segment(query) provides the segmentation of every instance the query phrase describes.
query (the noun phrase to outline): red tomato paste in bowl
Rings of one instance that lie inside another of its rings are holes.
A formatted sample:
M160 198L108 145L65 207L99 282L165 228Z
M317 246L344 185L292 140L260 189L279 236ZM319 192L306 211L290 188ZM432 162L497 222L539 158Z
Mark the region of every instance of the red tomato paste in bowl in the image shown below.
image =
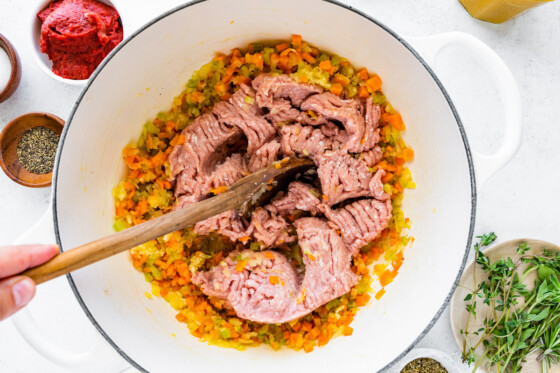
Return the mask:
M113 7L94 0L59 0L51 2L48 7L37 14L41 22L40 48L42 52L47 54L52 63L52 72L64 78L78 80L88 79L95 69L113 48L123 40L123 28L119 14Z

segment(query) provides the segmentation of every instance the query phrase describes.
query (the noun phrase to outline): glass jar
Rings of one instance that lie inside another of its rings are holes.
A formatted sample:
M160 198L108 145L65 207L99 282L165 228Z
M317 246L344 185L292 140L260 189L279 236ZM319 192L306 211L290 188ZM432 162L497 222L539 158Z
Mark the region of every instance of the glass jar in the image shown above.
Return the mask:
M502 23L524 11L554 0L459 0L465 8L474 18L493 23Z

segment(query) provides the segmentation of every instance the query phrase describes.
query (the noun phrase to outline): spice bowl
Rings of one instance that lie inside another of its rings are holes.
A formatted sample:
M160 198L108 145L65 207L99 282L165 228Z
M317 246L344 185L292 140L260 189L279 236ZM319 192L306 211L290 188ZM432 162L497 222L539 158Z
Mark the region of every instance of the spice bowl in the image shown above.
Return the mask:
M416 348L411 351L402 359L395 365L394 372L399 373L410 363L418 359L425 358L432 359L439 363L449 373L457 373L461 372L459 367L455 360L445 353L439 350L428 348Z
M5 86L0 86L0 103L6 100L11 97L18 87L21 79L21 65L18 54L13 46L6 37L0 34L0 48L4 50L8 57L10 62L11 68L9 77Z
M29 40L31 53L39 68L49 76L55 80L69 85L81 87L85 86L89 79L85 79L77 80L64 78L56 74L52 70L52 63L46 54L41 52L40 44L41 30L41 22L36 14L45 9L51 4L51 0L38 0L31 9L29 29L30 31L30 35ZM123 10L116 4L116 1L106 0L97 0L116 9L119 13L122 27L123 27L123 40L129 35L128 30L123 19Z
M41 127L51 131L57 136L56 143L57 144L65 122L60 118L54 115L46 113L29 113L18 117L8 123L0 134L0 165L6 175L16 182L24 186L31 187L46 187L51 185L52 179L52 171L45 173L34 173L29 171L21 161L18 155L18 147L27 153L34 144L33 141L45 142L43 138L33 138L32 134L37 132L42 133L46 132ZM45 146L44 142L36 145ZM44 167L44 165L34 165L40 167ZM20 145L22 141L26 142Z

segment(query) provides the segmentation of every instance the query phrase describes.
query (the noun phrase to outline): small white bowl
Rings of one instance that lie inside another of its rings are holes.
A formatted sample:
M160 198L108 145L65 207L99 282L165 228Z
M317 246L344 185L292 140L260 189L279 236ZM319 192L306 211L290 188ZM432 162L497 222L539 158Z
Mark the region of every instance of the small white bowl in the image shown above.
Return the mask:
M419 358L430 358L438 362L450 373L460 373L461 371L456 363L450 356L443 352L439 350L428 348L415 348L409 352L406 356L397 363L394 368L394 372L399 372L409 363Z
M31 11L30 20L30 35L29 39L30 41L31 53L41 70L43 70L47 75L56 80L63 83L75 86L85 86L85 85L89 79L78 80L62 78L52 72L52 63L46 54L41 52L39 44L41 29L41 23L37 15L41 11L49 6L52 0L39 0ZM129 35L127 31L127 21L124 19L122 10L114 3L117 1L105 0L96 0L116 9L120 16L123 29L123 40Z

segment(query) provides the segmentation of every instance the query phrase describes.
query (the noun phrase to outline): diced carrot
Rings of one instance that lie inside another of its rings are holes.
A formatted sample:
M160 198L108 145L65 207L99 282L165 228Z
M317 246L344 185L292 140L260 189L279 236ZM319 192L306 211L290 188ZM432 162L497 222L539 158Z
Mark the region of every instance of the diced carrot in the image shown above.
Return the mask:
M367 80L366 84L369 89L373 92L381 90L382 82L379 76L377 75L372 75L374 76Z
M227 92L225 93L224 94L220 96L220 98L222 101L226 101L230 99L232 95L230 94L232 93Z
M301 46L302 40L302 36L297 34L293 34L292 36L292 40L291 42L293 46L297 47Z
M365 81L367 80L369 76L368 72L366 68L362 68L357 74L357 77Z
M360 86L358 93L359 97L366 98L370 96L370 95L366 87L364 86Z
M384 184L388 182L393 179L393 174L390 172L386 172L386 173L382 178L381 180Z
M167 157L166 156L162 151L159 151L156 155L152 157L152 165L155 167L160 166L163 164Z
M218 82L214 87L215 91L220 95L222 95L226 93L227 92L227 88L225 83L223 82Z
M353 328L349 327L350 326L345 326L343 329L343 335L345 336L349 336L353 334Z
M237 86L238 85L244 84L248 85L251 83L251 79L242 75L239 75L235 78Z
M276 45L276 49L281 52L282 51L290 47L289 46L287 43L283 42L283 43Z
M370 295L366 293L365 294L359 295L356 296L356 306L360 307L365 305L369 302L370 298Z
M139 173L139 170L134 170L130 172L128 176L129 179L133 180L137 178Z
M336 83L331 85L330 92L338 96L340 96L341 95L343 90L343 86L340 84Z
M307 353L309 353L313 351L314 347L312 343L308 342L304 342L303 347L304 351Z
M401 166L405 164L406 162L407 161L403 158L399 157L395 157L395 161L396 165Z
M413 150L409 148L405 148L402 152L404 159L408 160L412 160L414 157L414 152Z
M404 260L404 257L402 252L398 252L395 259L392 264L394 270L398 271L402 265Z
M263 59L262 54L258 53L254 55L254 64L257 68L262 69L263 69L264 64L264 60Z
M384 250L382 248L374 246L370 250L370 254L373 260L378 260L381 255L382 254Z
M305 83L307 83L309 79L308 78L307 76L303 75L299 76L299 78L300 82Z
M330 73L333 69L333 67L330 61L331 60L324 60L319 63L319 68Z
M402 119L401 115L398 113L394 114L390 114L386 113L382 115L383 122L384 121L391 125L396 129L400 131L405 130L405 126Z
M311 64L313 64L317 61L316 60L310 53L306 52L305 51L302 55L302 58L307 62Z
M329 340L328 336L323 334L324 335L319 336L318 341L318 346L322 346L326 345L329 341Z
M269 281L271 285L274 285L279 284L279 277L274 275L273 276L269 276Z
M345 87L349 86L350 82L350 79L347 77L341 74L336 73L333 79L334 84L335 83L338 83Z
M224 192L227 191L227 187L225 186L221 186L217 188L215 188L210 190L210 192L216 195Z
M232 80L233 76L233 72L227 71L223 78L222 77L222 82L226 84L227 84ZM195 101L196 103L196 100L192 100Z
M297 333L301 328L301 322L298 321L291 327L293 331Z
M312 324L311 323L307 321L303 321L302 324L301 329L307 332L310 332L312 328Z
M314 327L307 335L308 339L310 339L314 340L318 338L321 334L321 332L319 328L318 327Z
M274 350L278 350L280 347L280 345L272 339L270 341L270 345Z
M270 259L274 259L274 253L273 255L270 251L266 251L264 255L266 258Z
M248 262L244 260L240 260L236 265L235 270L238 272L242 272L244 270L245 266L247 263Z
M381 299L381 297L385 294L385 290L383 287L382 289L378 291L375 295L375 299L377 300Z
M182 322L186 320L185 316L181 313L179 313L174 317L180 322Z
M291 70L291 68L289 64L289 57L286 55L282 55L280 56L279 57L278 68L279 68L285 72L287 72Z
M139 201L137 205L137 210L140 215L142 215L148 212L148 204L146 199Z
M272 53L270 57L270 65L272 69L276 68L280 58L278 54L274 53Z
M385 270L381 275L379 279L380 279L380 283L382 287L385 287L387 285L392 282L396 274L396 271Z

